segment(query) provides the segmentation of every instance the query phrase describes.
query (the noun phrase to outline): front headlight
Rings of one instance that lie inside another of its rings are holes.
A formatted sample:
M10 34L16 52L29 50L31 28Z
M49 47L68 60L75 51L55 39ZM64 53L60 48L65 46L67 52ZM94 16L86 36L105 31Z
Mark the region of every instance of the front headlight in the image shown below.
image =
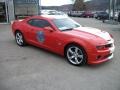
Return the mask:
M105 45L99 45L101 46L96 46L97 50L104 50L105 49Z
M110 43L105 45L96 46L97 50L103 50L113 47L113 45L114 44Z

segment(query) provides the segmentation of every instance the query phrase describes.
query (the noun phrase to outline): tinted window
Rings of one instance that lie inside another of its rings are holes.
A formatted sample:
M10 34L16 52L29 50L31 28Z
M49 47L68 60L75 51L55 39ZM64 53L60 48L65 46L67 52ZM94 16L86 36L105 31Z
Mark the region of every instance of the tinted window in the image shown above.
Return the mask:
M63 30L74 28L81 27L81 25L69 18L64 18L60 19L54 19L53 22L57 27L59 29L62 31L65 31Z
M48 21L44 20L36 19L31 19L33 20L29 20L28 23L29 24L33 26L43 28L44 27L51 26Z

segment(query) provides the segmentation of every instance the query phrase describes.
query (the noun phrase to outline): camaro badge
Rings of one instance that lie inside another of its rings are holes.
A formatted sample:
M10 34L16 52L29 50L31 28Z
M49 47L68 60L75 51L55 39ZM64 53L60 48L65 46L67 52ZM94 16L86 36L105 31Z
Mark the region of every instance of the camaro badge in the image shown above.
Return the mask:
M38 33L37 31L37 40L40 42L44 42L45 40L45 36L43 31L39 31Z

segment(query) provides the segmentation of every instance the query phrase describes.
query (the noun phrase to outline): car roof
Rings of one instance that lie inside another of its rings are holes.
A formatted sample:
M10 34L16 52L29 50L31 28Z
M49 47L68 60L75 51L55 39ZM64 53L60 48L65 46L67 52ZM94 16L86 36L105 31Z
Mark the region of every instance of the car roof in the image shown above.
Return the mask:
M57 15L40 15L36 16L32 16L32 18L44 18L53 20L54 19L60 19L69 18L67 16Z

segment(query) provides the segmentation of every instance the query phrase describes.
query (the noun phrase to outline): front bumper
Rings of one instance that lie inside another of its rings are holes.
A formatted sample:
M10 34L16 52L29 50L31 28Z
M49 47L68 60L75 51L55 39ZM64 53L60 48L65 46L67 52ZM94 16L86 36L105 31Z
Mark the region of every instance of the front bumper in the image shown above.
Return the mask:
M110 42L108 42L113 44L113 46L112 47L107 49L108 50L103 50L99 51L99 50L95 53L91 54L91 52L88 56L88 64L98 64L108 61L113 58L114 54L113 53L115 49L114 41L113 40Z

